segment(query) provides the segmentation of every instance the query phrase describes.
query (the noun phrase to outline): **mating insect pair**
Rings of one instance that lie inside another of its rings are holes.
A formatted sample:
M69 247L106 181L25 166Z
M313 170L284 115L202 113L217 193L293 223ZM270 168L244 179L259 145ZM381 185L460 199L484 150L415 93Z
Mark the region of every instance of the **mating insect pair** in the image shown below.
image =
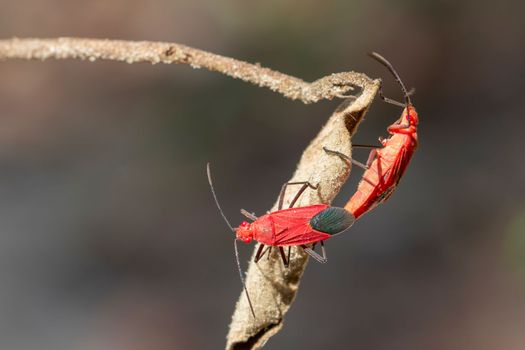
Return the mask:
M236 229L231 226L221 209L214 191L208 165L208 177L214 198L222 216L236 236L235 243L239 239L246 243L256 239L260 244L255 257L256 262L273 247L277 247L285 266L289 265L290 250L291 246L299 246L312 257L320 262L327 262L323 241L350 228L356 219L390 197L398 184L408 165L417 146L417 135L418 115L410 100L410 96L400 77L389 62L378 53L370 53L371 57L383 64L392 73L402 89L405 99L404 104L385 97L380 89L379 94L384 101L404 108L400 118L387 128L390 137L381 141L383 147L363 146L372 148L366 165L356 161L339 152L324 148L326 152L336 155L352 163L365 169L364 173L355 193L343 208L333 207L323 204L292 208L306 188L316 189L317 187L307 182L288 183L284 184L280 193L278 210L259 217L242 210L242 213L254 221L252 223L244 222ZM284 195L288 185L303 185L290 204L289 209L282 209ZM244 282L238 259L237 245L235 244L236 257L240 275L253 313L253 309ZM313 247L317 242L321 242L322 256L314 251ZM284 247L288 247L288 255L285 254Z

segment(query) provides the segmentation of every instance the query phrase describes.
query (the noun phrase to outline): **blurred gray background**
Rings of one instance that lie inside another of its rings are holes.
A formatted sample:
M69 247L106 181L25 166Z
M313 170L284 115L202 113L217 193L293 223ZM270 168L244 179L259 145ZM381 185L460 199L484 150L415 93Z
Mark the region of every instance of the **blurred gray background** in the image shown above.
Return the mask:
M418 88L414 100L420 115L420 146L394 197L361 219L349 232L328 243L329 264L309 263L296 301L286 318L284 330L267 344L268 349L521 349L525 348L525 167L522 136L525 125L523 98L525 47L524 5L518 1L275 1L82 1L1 1L0 30L1 38L74 36L138 40L173 41L267 66L311 81L332 72L354 70L384 79L387 95L401 99L399 88L385 69L364 54L375 49L393 62L407 85ZM301 153L339 102L334 100L308 106L221 75L184 66L70 61L3 61L0 66L0 349L158 350L222 348L233 307L242 288L234 264L232 237L214 207L205 176L205 162L213 162L216 188L227 215L237 224L241 207L261 214L272 206L281 184L289 178ZM401 110L377 100L353 141L372 144L396 118ZM354 190L361 172L357 168L334 204L343 205ZM241 246L242 260L245 265L253 246ZM358 159L366 159L366 151L355 151Z

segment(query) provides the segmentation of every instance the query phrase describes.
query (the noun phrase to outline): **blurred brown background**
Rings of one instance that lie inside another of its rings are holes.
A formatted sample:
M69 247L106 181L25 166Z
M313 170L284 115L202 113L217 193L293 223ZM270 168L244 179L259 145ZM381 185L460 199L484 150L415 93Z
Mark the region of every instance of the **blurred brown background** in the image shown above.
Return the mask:
M21 0L0 2L0 34L1 38L74 36L139 40L172 41L261 64L311 81L332 72L355 70L384 79L387 95L400 99L400 91L386 70L364 54L375 49L393 62L408 86L418 88L414 100L420 115L420 147L395 196L361 220L347 233L328 243L329 264L309 263L298 297L286 319L284 330L267 344L267 349L525 349L525 167L522 136L525 125L523 98L525 49L524 7L520 1L265 1L96 1L78 2ZM0 61L0 349L127 349L222 349L229 320L241 287L234 263L231 235L215 209L205 177L205 163L212 160L217 191L227 215L237 224L240 207L262 213L274 202L281 184L290 176L301 152L339 102L325 102L308 106L215 73L178 66L70 61L28 62ZM377 100L354 140L361 143L373 143L401 111ZM361 172L357 169L334 204L342 205L353 192ZM244 264L253 246L241 246ZM358 159L366 159L366 151L356 151Z

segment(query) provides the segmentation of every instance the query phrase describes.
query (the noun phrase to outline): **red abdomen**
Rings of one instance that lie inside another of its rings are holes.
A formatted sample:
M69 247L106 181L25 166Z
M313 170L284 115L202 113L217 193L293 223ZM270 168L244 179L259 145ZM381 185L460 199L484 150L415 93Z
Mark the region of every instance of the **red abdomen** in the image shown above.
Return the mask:
M413 154L414 150L413 140L411 135L396 134L387 140L383 148L377 151L377 156L370 166L370 168L364 172L363 177L359 184L356 192L345 206L345 209L349 211L357 218L372 209L385 200L393 193Z

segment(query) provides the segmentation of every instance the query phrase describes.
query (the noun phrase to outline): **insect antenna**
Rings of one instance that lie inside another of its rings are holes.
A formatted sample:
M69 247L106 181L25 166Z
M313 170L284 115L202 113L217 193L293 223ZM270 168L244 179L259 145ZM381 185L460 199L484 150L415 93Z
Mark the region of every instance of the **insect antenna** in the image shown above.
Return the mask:
M235 256L238 270L241 281L248 301L251 312L254 318L256 318L253 306L246 286L240 264L237 244L237 240L238 239L234 238L234 244ZM210 163L207 163L207 174L208 180L211 190L213 196L217 207L221 215L227 224L230 229L235 233L235 231L230 223L226 217L220 205L215 192L214 189L211 176Z
M239 260L238 248L237 243L237 239L234 239L234 245L236 261L240 278L248 301L251 312L254 318L256 318L254 310L244 279L242 271Z
M388 60L379 54L375 52L370 52L368 55L376 60L387 68L392 74L401 87L404 94L405 100L407 105L411 105L410 94L406 88L399 75Z
M230 229L235 233L235 231L229 221L226 217L220 205L215 192L213 185L211 176L210 163L207 163L207 174L208 180L211 190L213 196L217 207L220 213L224 220L227 224Z

